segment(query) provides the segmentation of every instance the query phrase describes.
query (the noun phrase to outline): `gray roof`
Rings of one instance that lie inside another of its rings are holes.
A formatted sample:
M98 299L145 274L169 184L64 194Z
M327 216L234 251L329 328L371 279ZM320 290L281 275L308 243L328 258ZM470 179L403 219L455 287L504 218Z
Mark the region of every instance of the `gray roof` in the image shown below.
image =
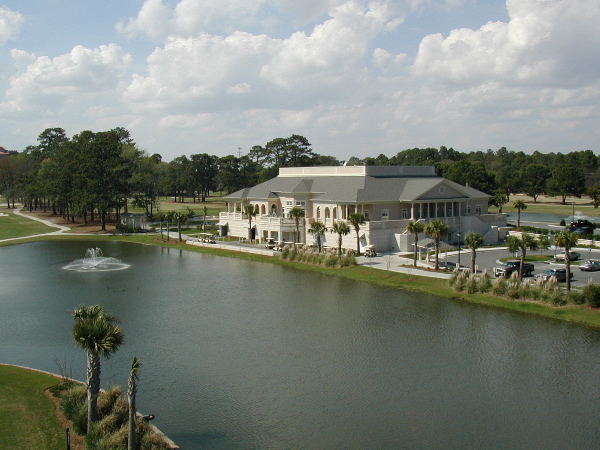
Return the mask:
M486 198L491 196L478 190L458 184L440 177L388 177L384 178L368 176L338 176L292 177L279 176L250 188L242 189L226 196L226 200L264 200L280 196L295 197L299 194L308 194L312 200L339 203L361 203L411 201L416 201L432 190L442 185L458 193L455 199Z

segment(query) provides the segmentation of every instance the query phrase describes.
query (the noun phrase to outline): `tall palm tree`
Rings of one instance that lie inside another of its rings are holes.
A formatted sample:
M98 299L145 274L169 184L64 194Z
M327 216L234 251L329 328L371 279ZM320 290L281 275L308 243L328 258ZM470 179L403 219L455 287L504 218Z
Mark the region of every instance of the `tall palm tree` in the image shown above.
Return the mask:
M527 208L527 204L522 200L515 200L517 201L513 202L513 206L516 210L517 209L518 218L517 227L520 227L520 217L521 211L526 209Z
M311 226L308 231L309 233L314 235L317 243L318 251L321 252L322 244L322 238L324 235L327 229L324 223L317 221L316 221L311 224Z
M484 239L481 233L473 232L468 232L465 238L465 243L467 247L471 250L471 273L475 274L476 250L484 243Z
M360 240L359 235L360 227L366 223L367 219L365 215L361 213L353 213L348 216L348 221L353 227L356 233L357 255L360 255Z
M247 216L249 222L248 231L248 238L251 242L252 238L252 220L258 215L259 211L259 210L258 206L255 206L251 204L249 204L245 206L245 212Z
M170 235L169 230L170 225L174 220L178 212L170 210L172 211L168 211L165 213L165 217L167 228L167 241L171 240L170 239Z
M92 424L97 420L97 402L100 385L101 363L101 357L108 358L115 353L124 340L124 335L122 329L114 324L117 318L106 312L99 304L88 307L81 305L74 311L73 316L75 323L73 329L73 337L76 343L86 352L87 362L86 378L88 407L87 418L87 432L90 432Z
M407 230L409 233L413 233L414 237L414 245L413 266L416 267L417 265L418 243L418 238L419 234L424 232L425 227L424 223L411 221L407 226Z
M539 244L535 237L530 234L526 233L522 233L521 237L513 235L509 236L507 240L508 247L509 251L513 252L520 251L521 253L519 272L519 279L522 280L523 274L523 269L527 250L536 250Z
M127 391L129 410L129 418L128 441L128 450L135 450L137 437L135 420L136 416L136 405L137 383L139 378L138 374L141 364L140 360L134 356L132 362L130 374L128 380L128 391Z
M294 243L300 242L300 219L304 218L305 216L305 211L303 208L297 207L293 207L293 208L289 210L288 215L289 213L289 217L294 218L296 227L296 234L294 238Z
M351 232L349 225L345 222L338 221L334 223L330 231L338 234L338 257L341 258L342 248L342 244L343 236L347 235Z
M570 279L571 277L570 262L571 264L570 255L570 251L578 242L578 238L577 234L569 231L559 231L556 236L555 245L564 248L565 252L566 283L566 287L569 292L571 288L571 283Z
M449 232L449 226L445 222L438 219L434 219L426 225L424 230L426 234L430 235L434 239L435 251L435 264L434 269L437 271L439 268L439 245L441 237L447 235Z
M165 213L163 212L158 212L157 217L157 218L159 221L160 227L161 239L163 239L163 222L165 221L166 217Z

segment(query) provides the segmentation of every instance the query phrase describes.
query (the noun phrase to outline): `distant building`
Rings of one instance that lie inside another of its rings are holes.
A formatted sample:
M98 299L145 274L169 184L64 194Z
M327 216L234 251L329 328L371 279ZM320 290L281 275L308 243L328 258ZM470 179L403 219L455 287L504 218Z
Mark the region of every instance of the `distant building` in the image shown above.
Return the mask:
M413 251L414 236L406 231L406 227L412 220L427 224L433 217L444 221L450 226L450 233L446 240L451 243L458 241L457 232L464 236L468 231L482 232L486 243L497 243L505 234L506 214L489 214L488 209L489 195L475 189L461 185L438 176L432 166L334 166L319 167L281 168L277 177L253 187L243 189L226 196L228 211L220 213L219 224L221 234L243 238L258 239L263 242L269 239L281 242L293 242L296 231L296 220L289 217L289 211L296 206L305 210L305 218L301 220L299 242L311 241L312 237L306 233L314 221L323 222L329 231L336 221L345 221L351 213L362 212L369 220L359 231L361 246L374 245L378 251ZM356 235L354 230L344 238L343 247L356 249ZM245 209L248 204L254 205L259 212L252 222L251 230ZM337 246L337 235L328 231L325 237L325 244L333 247Z
M5 147L1 146L0 147L0 158L6 157L11 155L15 155L19 152L15 151L7 150Z

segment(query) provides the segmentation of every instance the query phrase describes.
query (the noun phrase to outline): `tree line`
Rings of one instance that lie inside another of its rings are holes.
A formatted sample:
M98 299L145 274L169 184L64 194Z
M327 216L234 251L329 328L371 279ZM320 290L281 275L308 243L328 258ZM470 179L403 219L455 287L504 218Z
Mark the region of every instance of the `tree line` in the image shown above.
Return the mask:
M590 150L575 151L570 153L542 153L537 151L532 154L502 149L463 153L448 147L406 149L390 157L384 155L362 158L352 157L345 161L316 153L307 138L295 134L286 138L276 138L263 145L255 145L244 154L219 157L205 153L179 156L168 162L163 161L160 154L150 154L139 148L126 128L117 128L101 132L83 131L69 138L62 128L47 128L38 137L37 144L29 146L22 151L0 159L0 193L4 196L8 207L18 199L32 209L51 209L53 213L74 221L77 216L85 222L99 218L104 229L107 215L126 213L129 202L144 209L150 217L154 215L158 196L172 196L175 201L204 202L211 192L219 191L226 194L277 177L280 167L354 165L433 165L438 175L492 195L491 204L501 208L513 194L524 193L536 201L540 195L559 196L564 204L567 196L589 195L596 207L600 204L599 158Z
M306 138L298 135L275 139L262 146L257 144L245 155L219 157L205 153L179 156L170 162L163 162L160 154L149 154L138 147L127 130L123 127L101 132L84 131L69 138L62 128L48 128L39 135L37 145L29 146L21 152L0 159L0 194L5 197L7 207L19 200L30 209L50 209L55 214L74 221L80 217L84 222L99 219L104 230L108 215L112 213L118 216L127 210L129 203L143 208L150 217L154 215L158 197L172 195L175 201L205 201L210 192L219 191L227 193L265 181L277 175L280 167L328 165L341 165L340 161L333 157L320 155L314 152Z

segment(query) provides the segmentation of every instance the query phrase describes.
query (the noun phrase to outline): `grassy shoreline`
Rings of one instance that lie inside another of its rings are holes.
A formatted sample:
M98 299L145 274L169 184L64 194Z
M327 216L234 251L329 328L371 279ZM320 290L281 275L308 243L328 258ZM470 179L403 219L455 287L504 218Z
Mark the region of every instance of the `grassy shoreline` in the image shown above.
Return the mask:
M216 248L192 246L173 238L169 242L163 241L155 235L64 235L38 236L16 241L0 242L0 246L28 242L47 240L108 240L128 242L146 245L156 245L194 252L203 253L280 265L286 267L340 277L359 282L364 282L383 287L423 293L455 301L460 301L523 313L579 324L596 328L600 328L600 310L595 310L588 307L571 305L559 307L528 301L509 300L486 294L475 294L457 293L450 288L447 280L388 271L371 267L359 266L347 268L326 268L293 261L282 260L281 258Z

